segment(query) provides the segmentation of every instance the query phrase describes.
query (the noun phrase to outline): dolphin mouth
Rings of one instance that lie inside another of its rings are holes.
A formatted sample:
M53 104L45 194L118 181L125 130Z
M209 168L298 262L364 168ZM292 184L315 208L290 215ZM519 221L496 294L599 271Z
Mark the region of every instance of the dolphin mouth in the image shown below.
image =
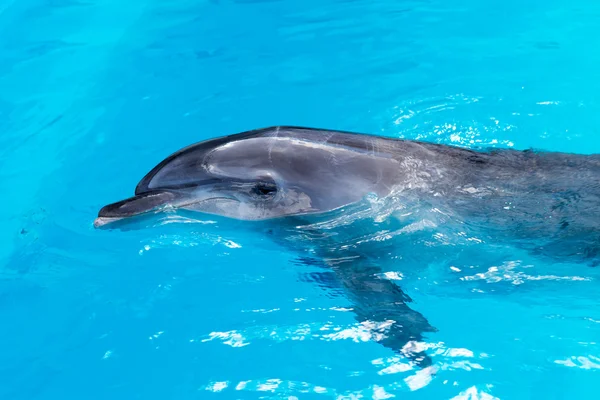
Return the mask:
M177 192L163 191L153 191L144 193L113 203L109 204L101 208L96 219L94 221L94 227L99 228L127 218L159 211L163 210L180 200L181 196Z
M93 224L95 228L100 228L106 225L119 221L123 220L125 218L107 217L98 217L94 220Z
M101 208L93 223L95 228L100 228L140 216L159 213L165 211L179 209L184 209L196 211L203 211L210 214L210 206L205 206L211 204L216 204L220 202L239 202L239 200L230 197L205 193L203 198L198 192L191 194L184 192L161 190L138 194L132 197L109 204Z

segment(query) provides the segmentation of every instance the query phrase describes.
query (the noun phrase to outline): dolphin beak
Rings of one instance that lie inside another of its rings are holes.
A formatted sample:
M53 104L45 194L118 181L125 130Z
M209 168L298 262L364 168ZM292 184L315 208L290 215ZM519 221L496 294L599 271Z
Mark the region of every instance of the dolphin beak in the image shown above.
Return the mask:
M180 196L173 192L163 191L155 191L140 194L130 198L126 199L104 206L99 212L97 217L94 221L94 227L99 228L109 224L135 216L159 211L169 206L178 200Z
M100 228L111 223L119 221L123 219L124 218L118 218L102 217L98 217L94 220L93 224L95 228Z

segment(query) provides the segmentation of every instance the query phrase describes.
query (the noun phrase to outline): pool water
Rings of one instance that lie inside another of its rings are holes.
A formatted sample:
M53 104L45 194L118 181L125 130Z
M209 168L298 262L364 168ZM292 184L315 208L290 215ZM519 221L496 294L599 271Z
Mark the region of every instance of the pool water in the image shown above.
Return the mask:
M424 368L377 342L379 331L356 320L352 300L336 287L327 265L307 249L319 250L320 242L285 236L279 230L211 217L184 215L134 230L94 230L92 223L102 205L130 196L140 178L163 158L182 147L207 138L278 124L347 130L469 147L529 148L580 153L600 153L600 3L587 0L502 1L236 0L163 1L69 0L0 0L0 177L4 191L0 211L0 399L251 399L255 398L560 399L595 399L600 388L600 311L598 301L600 270L585 265L545 261L507 244L492 244L457 231L422 230L394 237L380 233L379 213L356 228L337 215L334 231L347 235L345 245L370 237L367 248L384 277L412 299L408 306L436 329L414 345L426 350L432 365Z

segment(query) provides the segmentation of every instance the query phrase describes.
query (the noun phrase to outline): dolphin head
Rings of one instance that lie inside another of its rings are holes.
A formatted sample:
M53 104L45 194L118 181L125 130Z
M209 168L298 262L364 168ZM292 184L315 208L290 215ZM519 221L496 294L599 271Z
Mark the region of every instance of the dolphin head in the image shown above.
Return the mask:
M201 142L183 149L169 156L146 175L136 187L135 196L106 206L101 209L95 222L96 226L137 215L158 212L165 209L185 209L242 220L264 220L273 218L326 212L358 201L368 194L386 195L397 170L394 159L376 153L368 142L371 138L345 137L340 133L307 129L278 127L242 133Z

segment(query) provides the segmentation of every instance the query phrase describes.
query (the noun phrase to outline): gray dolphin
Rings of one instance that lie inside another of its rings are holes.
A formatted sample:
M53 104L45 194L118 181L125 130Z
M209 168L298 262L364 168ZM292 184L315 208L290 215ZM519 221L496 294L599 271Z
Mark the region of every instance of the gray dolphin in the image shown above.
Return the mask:
M103 207L94 223L96 227L134 216L158 212L165 209L184 209L244 220L265 220L282 217L317 214L337 209L360 201L370 194L383 198L394 194L405 203L429 202L468 226L486 227L495 237L512 241L542 254L593 259L600 255L600 155L589 155L495 149L480 151L431 143L397 139L356 133L297 127L278 126L244 132L197 143L172 154L150 171L138 184L133 197Z
M197 143L172 154L150 171L138 184L133 197L102 207L95 222L96 227L110 226L112 222L171 209L191 210L242 220L258 221L279 218L318 215L358 203L370 195L380 198L394 198L402 207L425 205L464 228L484 228L491 239L508 240L533 252L559 259L564 257L597 262L600 252L600 156L501 149L474 150L425 142L395 139L358 133L285 126L278 126L244 132ZM398 322L392 339L387 341L388 347L397 348L411 340L419 340L424 332L435 331L423 316L405 305L410 301L395 284L375 278L377 269L358 254L359 262L332 264L332 268L357 305L357 317L363 321L377 319L383 321L391 316ZM417 359L427 361L427 357L419 354Z

